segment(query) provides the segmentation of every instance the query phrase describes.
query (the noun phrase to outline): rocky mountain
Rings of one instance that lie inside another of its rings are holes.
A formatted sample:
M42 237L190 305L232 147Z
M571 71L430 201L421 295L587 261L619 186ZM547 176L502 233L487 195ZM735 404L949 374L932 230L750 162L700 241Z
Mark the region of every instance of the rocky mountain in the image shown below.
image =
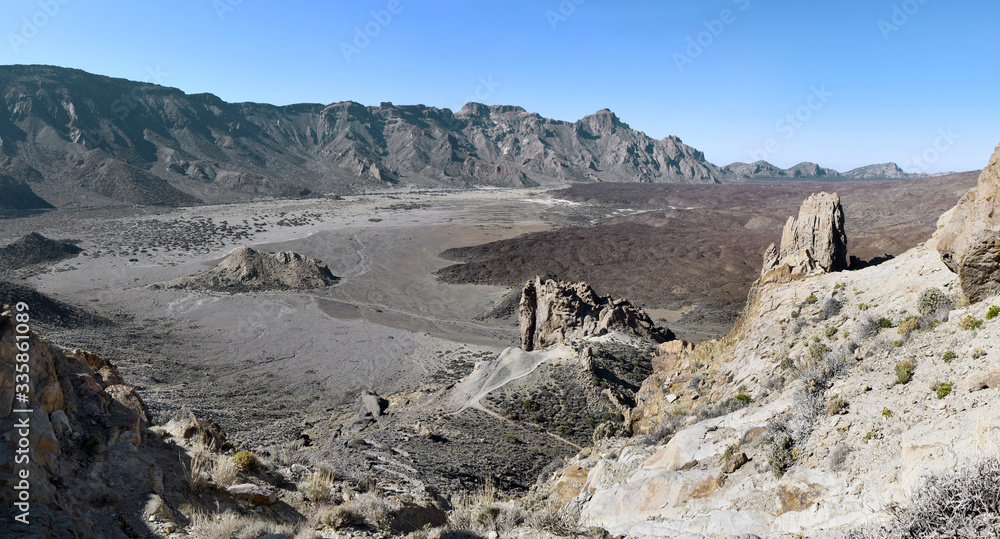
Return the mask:
M150 285L150 289L173 289L210 290L234 293L271 290L296 290L325 287L336 283L338 279L330 271L328 267L317 260L305 257L293 252L263 253L245 246L239 248L214 268L190 277L185 277L165 283Z
M188 94L173 88L94 75L77 70L45 66L1 66L0 71L4 113L0 117L0 172L28 183L43 198L60 207L117 204L155 204L182 205L203 202L228 202L264 197L291 197L330 192L344 193L405 186L516 186L593 181L717 183L731 178L675 136L657 140L632 129L606 108L573 123L548 119L519 107L469 103L459 111L424 106L364 105L352 102L279 106L253 103L228 103L211 94Z
M0 197L0 216L13 210L50 209L54 207L36 194L27 183L22 180L0 173L0 193L2 193L2 197Z
M921 177L926 177L926 174L916 174L906 173L895 163L888 163L869 165L850 170L850 171L843 173L843 177L851 179L901 179Z
M0 249L0 272L6 272L17 269L25 268L32 265L49 264L75 257L84 250L72 242L52 240L37 233L31 233L5 246Z
M930 175L921 173L908 173L904 171L894 163L887 163L863 166L844 173L809 162L803 162L787 169L783 169L765 161L759 161L752 163L736 162L721 168L724 172L732 174L741 179L827 179L850 180L887 179L913 179L930 177Z
M726 166L723 170L731 173L742 179L807 178L835 178L841 175L833 169L824 168L814 163L808 162L803 162L788 169L783 169L765 161L758 161L750 164L740 162L736 162Z
M789 217L783 229L780 247L771 244L765 254L762 276L772 272L787 276L801 276L817 271L824 272L845 270L848 266L847 239L844 227L844 214L839 195L822 192L811 196L805 201L800 209L798 219Z

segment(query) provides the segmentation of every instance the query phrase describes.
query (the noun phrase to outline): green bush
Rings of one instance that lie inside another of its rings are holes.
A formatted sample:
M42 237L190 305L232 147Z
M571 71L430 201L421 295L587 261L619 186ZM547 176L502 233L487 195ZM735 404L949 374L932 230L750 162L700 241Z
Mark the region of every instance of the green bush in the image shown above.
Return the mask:
M818 299L814 293L812 294L811 294L805 299L805 303L808 304L815 304L818 300Z
M791 437L787 433L782 433L775 436L771 444L768 454L768 462L772 472L776 478L780 478L785 472L789 468L794 464L793 446Z
M823 343L813 342L809 347L809 351L810 357L814 360L818 361L822 359L831 349Z
M825 331L825 336L829 338L830 337L834 336L837 332L837 328L832 326L828 326Z
M949 363L957 357L957 354L952 350L948 350L943 354L942 359L945 363Z
M782 359L780 363L780 367L784 370L786 370L794 366L794 361L790 358L786 356Z
M996 306L991 306L988 311L985 318L990 321L1000 315L1000 307Z
M959 321L959 327L970 331L979 329L983 325L983 320L977 319L970 315L967 315Z
M918 300L918 312L924 316L930 316L942 310L946 310L951 308L952 302L948 296L939 288L928 288L923 290Z
M897 363L895 366L895 371L899 384L906 384L911 380L915 367L914 363L910 360L907 359Z
M260 462L256 455L249 451L244 450L237 452L234 456L234 460L239 470L246 473L254 472L260 468Z
M893 327L893 323L892 323L891 319L890 319L886 317L880 317L878 320L878 326L881 328L889 328Z
M952 382L944 382L937 385L936 391L936 395L938 399L942 399L949 395L952 392L953 384Z
M892 416L892 412L891 410L887 408L883 408L883 409L881 413L882 416L888 418Z
M918 329L920 322L918 317L914 316L910 316L900 323L897 330L900 335L907 337L914 331Z

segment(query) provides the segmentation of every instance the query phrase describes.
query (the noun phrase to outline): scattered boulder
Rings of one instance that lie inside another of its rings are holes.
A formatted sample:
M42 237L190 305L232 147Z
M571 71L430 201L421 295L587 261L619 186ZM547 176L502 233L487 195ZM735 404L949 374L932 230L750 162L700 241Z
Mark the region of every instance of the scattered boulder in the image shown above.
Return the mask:
M731 474L738 470L750 460L745 453L742 452L732 456L728 462L723 467L723 472L727 474Z
M204 422L198 419L195 414L185 407L180 410L164 427L167 432L176 438L200 443L211 448L222 448L226 441L226 436L219 425L214 421L210 419Z
M768 280L802 276L818 272L824 273L848 269L847 239L844 227L844 215L839 195L822 192L811 196L800 207L798 219L790 216L783 229L780 248L773 244L765 252L762 276Z
M995 211L1000 193L1000 146L998 146L988 165L980 174L977 187L966 194L953 209L943 215L939 221L935 241L942 260L947 267L959 276L963 293L969 301L976 302L986 297L1000 293L1000 214Z
M961 386L971 392L973 392L988 389L1000 389L1000 369L996 369L986 374L973 377L965 381Z
M230 486L226 489L236 499L250 503L254 505L262 505L267 506L274 505L277 501L277 497L275 493L267 488L249 483Z
M619 331L658 343L672 340L675 336L667 329L657 327L643 310L622 299L600 296L585 282L571 283L549 279L544 282L537 276L523 287L519 308L520 346L527 351L546 348L576 338L603 335L611 331Z
M233 293L272 290L296 290L329 287L340 279L333 275L327 266L315 259L305 257L293 252L263 253L245 246L240 248L214 268L206 272L164 283L149 285L148 289L173 289L206 290Z
M387 400L374 393L367 391L363 391L361 395L363 410L374 417L380 417L387 410L389 403Z

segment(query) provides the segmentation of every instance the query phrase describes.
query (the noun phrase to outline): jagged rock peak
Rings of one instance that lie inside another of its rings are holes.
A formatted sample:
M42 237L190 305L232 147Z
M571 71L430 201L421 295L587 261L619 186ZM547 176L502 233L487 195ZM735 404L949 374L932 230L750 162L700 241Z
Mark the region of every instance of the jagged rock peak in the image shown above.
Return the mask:
M953 209L943 215L939 221L936 236L937 248L945 265L959 276L963 292L969 301L975 302L1000 292L1000 218L997 214L997 201L1000 196L1000 145L992 156L988 165L979 176L977 187L966 194Z
M765 254L762 278L777 270L783 277L804 275L816 272L830 272L843 270L848 268L847 247L847 239L844 227L844 214L839 195L822 192L810 196L800 208L798 220L790 216L783 230L780 249L772 243Z
M325 287L336 283L338 278L333 275L327 266L318 261L293 252L265 253L243 246L210 271L193 276L179 279L160 285L153 285L154 288L201 289L234 292L270 290L293 290Z
M643 310L622 299L600 296L585 282L571 283L549 279L544 281L537 277L527 282L522 292L519 311L520 347L527 351L541 349L576 338L603 335L611 331L618 331L657 342L673 340L673 334L668 329L657 327Z

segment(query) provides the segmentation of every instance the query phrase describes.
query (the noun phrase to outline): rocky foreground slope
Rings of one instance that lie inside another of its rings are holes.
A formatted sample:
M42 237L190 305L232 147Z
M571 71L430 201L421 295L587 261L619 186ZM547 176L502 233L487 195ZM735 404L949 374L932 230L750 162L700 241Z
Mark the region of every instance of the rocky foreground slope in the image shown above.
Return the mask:
M561 492L581 523L636 537L725 537L748 533L763 537L911 537L1000 537L1000 508L995 460L1000 450L1000 400L1000 357L994 356L1000 336L1000 298L985 292L971 306L961 292L970 285L957 260L978 268L972 282L997 278L1000 265L982 256L953 256L957 276L941 260L955 249L944 242L952 230L966 230L978 237L989 236L978 218L957 221L971 202L990 203L977 195L996 187L996 156L976 189L945 219L936 238L886 263L856 271L832 271L808 263L804 272L765 273L752 292L742 320L726 339L693 347L672 343L662 344L630 418L635 432L650 434L646 442L609 439L578 455L548 485ZM834 238L839 204L822 207L807 201L800 216L817 225L814 236ZM776 264L814 256L804 244L801 252L782 252ZM974 247L957 253L980 253Z

